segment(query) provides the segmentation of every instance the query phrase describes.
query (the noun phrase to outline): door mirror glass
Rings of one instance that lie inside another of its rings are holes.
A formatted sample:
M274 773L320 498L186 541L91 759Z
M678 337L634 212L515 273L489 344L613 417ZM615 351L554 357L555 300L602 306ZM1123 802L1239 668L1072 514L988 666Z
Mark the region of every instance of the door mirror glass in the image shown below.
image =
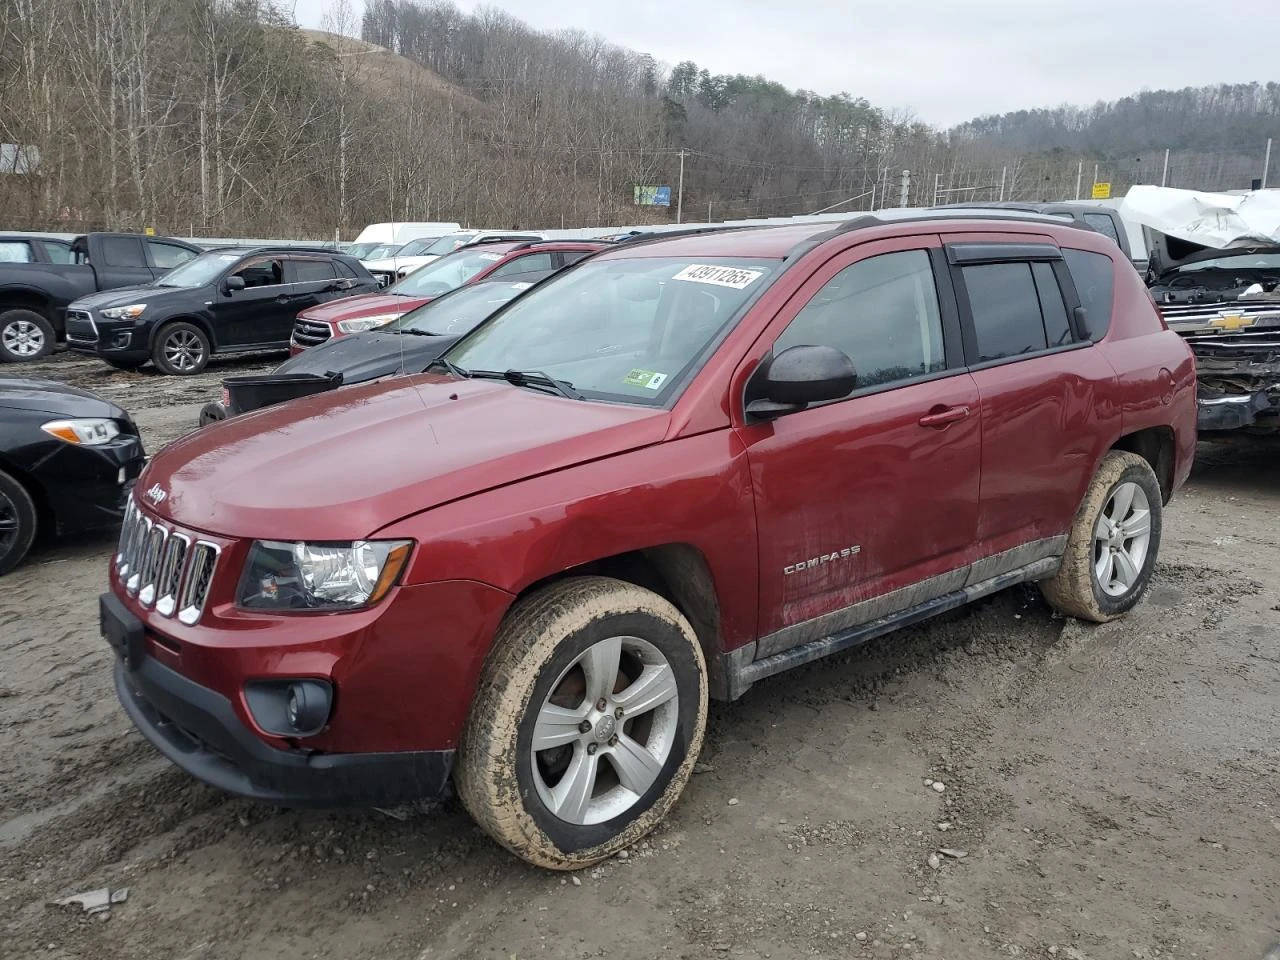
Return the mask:
M235 292L244 290L246 287L246 281L242 276L236 275L227 277L224 281L224 289L228 295Z
M801 409L807 405L841 399L851 393L857 384L857 374L852 361L845 353L833 347L820 345L797 345L784 350L769 361L767 367L753 379L758 397L748 404L747 413L759 416L769 416Z

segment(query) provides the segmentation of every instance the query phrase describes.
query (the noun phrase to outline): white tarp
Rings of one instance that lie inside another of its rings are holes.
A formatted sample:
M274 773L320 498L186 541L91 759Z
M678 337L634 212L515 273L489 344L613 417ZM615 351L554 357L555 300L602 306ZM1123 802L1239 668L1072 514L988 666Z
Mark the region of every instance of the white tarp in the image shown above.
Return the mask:
M1280 190L1257 191L1241 195L1202 192L1153 186L1135 186L1129 190L1121 207L1121 216L1174 237L1218 249L1280 242Z

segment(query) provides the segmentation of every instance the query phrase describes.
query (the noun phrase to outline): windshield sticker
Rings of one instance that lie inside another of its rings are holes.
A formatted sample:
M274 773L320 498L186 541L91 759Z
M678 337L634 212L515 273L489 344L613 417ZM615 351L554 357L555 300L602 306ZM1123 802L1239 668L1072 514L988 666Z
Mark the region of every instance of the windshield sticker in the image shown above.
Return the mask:
M638 368L634 368L624 378L623 382L628 385L657 391L667 379L667 374Z
M720 266L694 264L687 267L674 276L674 280L709 284L743 290L764 275L762 271Z
M489 252L479 254L479 259L490 261L496 261L502 259L502 254Z

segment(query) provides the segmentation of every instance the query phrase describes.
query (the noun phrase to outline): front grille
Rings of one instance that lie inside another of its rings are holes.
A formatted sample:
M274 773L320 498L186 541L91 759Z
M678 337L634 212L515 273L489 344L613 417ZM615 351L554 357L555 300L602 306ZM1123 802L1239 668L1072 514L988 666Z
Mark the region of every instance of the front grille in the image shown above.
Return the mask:
M206 603L218 555L217 545L191 538L160 522L149 520L131 499L126 509L118 551L115 558L117 573L129 595L136 596L143 606L154 606L159 614L170 617L176 615L181 622L190 625L198 621Z
M84 344L97 344L99 337L98 331L90 313L82 310L68 310L66 316L65 332L67 341Z
M328 324L299 317L295 322L293 334L293 339L299 346L308 347L314 346L324 342L331 338L332 330Z
M1246 300L1226 300L1194 303L1159 303L1159 310L1168 324L1195 324L1207 327L1212 320L1235 316L1253 318L1255 323L1270 320L1280 321L1280 302L1273 300L1250 301Z
M370 271L378 282L380 288L384 288L398 281L399 276L396 270L373 270Z

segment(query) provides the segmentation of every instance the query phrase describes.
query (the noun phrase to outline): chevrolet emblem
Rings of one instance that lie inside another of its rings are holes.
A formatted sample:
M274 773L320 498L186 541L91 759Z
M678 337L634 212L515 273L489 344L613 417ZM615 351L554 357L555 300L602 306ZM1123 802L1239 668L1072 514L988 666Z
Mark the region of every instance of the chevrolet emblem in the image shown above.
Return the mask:
M1242 316L1237 314L1224 314L1209 321L1208 326L1216 328L1231 331L1254 325L1255 318Z

